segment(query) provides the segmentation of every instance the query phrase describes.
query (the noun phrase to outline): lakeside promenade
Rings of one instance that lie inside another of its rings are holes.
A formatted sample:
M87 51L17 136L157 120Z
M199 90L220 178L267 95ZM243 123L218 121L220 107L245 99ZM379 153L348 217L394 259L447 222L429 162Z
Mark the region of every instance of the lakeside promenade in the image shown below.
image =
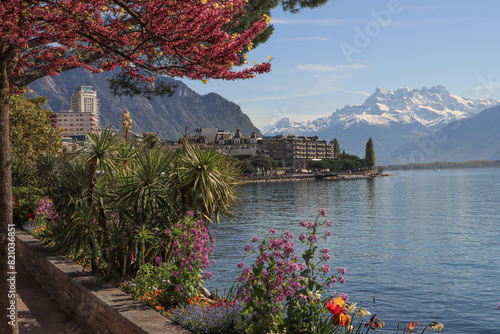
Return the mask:
M295 174L280 174L258 175L254 175L243 178L243 183L250 183L273 182L296 181L311 180L315 180L322 174L306 173ZM325 179L332 180L357 179L366 178L383 177L392 176L389 174L367 173L359 172L354 173L340 173L335 176L326 176Z
M49 295L26 269L21 263L17 262L16 265L17 296L16 301L17 301L18 321L19 334L56 334L61 333L84 334L92 334L90 331L80 328L69 315L62 311L53 296Z

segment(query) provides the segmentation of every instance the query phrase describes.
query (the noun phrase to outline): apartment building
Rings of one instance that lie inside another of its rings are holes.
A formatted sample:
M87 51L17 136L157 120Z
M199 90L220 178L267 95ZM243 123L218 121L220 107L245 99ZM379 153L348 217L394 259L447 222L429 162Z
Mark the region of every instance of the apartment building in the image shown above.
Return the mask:
M50 116L52 126L60 125L64 130L63 137L72 137L81 135L87 132L92 132L97 131L99 124L100 103L97 97L97 91L91 86L79 86L71 96L71 110L56 112Z
M282 135L258 140L258 146L262 154L267 155L276 160L284 167L290 167L294 169L301 168L305 168L305 165L308 160L335 159L335 155L331 144L325 140L318 139L318 136L310 137L290 135L286 136Z

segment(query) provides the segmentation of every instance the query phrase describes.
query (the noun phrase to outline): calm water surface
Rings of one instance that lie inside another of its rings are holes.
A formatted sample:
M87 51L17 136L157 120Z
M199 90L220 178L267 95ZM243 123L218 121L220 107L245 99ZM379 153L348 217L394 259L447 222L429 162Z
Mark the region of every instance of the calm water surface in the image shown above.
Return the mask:
M395 176L375 179L307 181L244 185L240 190L244 197L239 220L234 222L222 222L218 229L215 257L217 263L210 268L214 276L206 285L212 289L230 286L238 276L237 264L242 260L249 264L251 260L243 250L254 235L259 235L271 227L290 230L297 236L303 231L298 222L304 219L312 221L321 207L327 210L327 218L333 221L332 229L334 236L320 246L330 248L332 257L330 264L333 268L347 267L346 284L334 286L336 291L348 293L352 301L378 315L386 323L388 332L394 332L397 324L415 320L426 324L434 320L444 323L446 333L500 333L500 310L496 310L500 301L500 169L470 169L466 170L414 171L394 172ZM376 293L376 303L372 299Z

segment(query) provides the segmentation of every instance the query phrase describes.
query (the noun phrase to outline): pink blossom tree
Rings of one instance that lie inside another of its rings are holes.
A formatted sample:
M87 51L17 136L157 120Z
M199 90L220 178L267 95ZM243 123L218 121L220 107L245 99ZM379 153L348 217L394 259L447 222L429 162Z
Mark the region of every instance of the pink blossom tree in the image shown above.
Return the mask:
M23 91L24 87L38 78L77 68L84 68L92 72L113 71L118 68L129 77L151 83L156 76L163 75L201 80L216 79L245 79L270 70L270 63L266 62L234 69L234 65L241 65L242 55L252 47L252 39L267 27L270 18L266 15L243 31L229 34L245 16L245 0L64 0L1 0L0 5L0 310L0 333L14 333L18 330L10 322L8 309L10 305L8 277L10 271L8 263L9 229L12 223L12 189L9 138L9 96Z

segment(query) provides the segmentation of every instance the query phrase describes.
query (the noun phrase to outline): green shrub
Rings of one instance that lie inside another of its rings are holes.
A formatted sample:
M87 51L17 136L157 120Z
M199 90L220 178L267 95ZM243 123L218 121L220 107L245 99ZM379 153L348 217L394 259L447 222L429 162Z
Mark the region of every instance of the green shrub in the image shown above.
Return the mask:
M38 204L40 200L46 196L44 190L34 187L13 187L13 218L14 224L19 227L25 222L34 217L31 217L36 209Z

